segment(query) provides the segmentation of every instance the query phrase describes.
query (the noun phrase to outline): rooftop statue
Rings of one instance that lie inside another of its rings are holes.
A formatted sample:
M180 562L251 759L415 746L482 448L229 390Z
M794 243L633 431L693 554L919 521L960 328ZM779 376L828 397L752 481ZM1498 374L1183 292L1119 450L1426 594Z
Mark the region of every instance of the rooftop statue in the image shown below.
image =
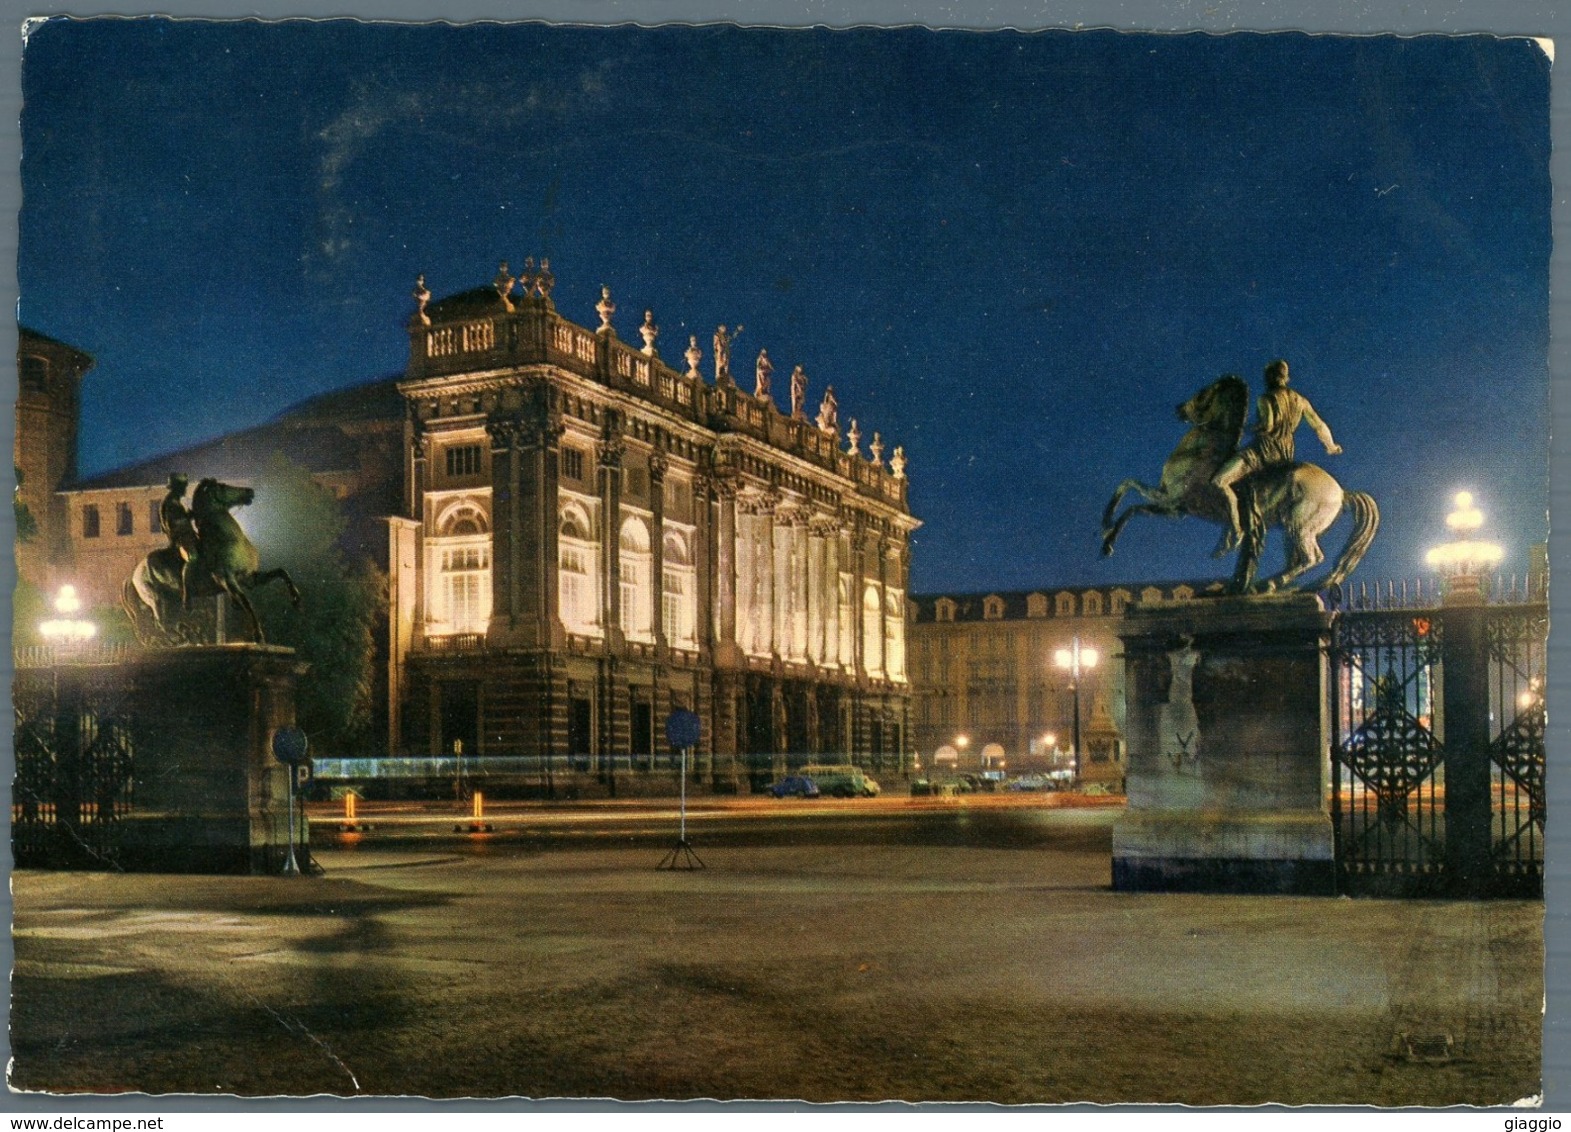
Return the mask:
M1289 587L1325 559L1317 540L1344 510L1352 512L1355 527L1329 575L1313 588L1326 589L1342 584L1368 550L1380 523L1376 500L1363 492L1345 492L1335 479L1316 465L1293 461L1292 434L1300 422L1308 419L1332 454L1342 451L1307 401L1295 392L1286 398L1287 363L1275 362L1266 368L1267 394L1260 399L1254 442L1240 451L1249 399L1248 385L1237 374L1226 374L1177 408L1179 418L1192 426L1163 465L1161 482L1154 487L1132 478L1120 483L1103 515L1102 554L1110 556L1125 524L1136 515L1195 516L1225 527L1219 553L1233 549L1230 530L1235 522L1240 528L1232 592L1271 591ZM1267 531L1275 526L1285 534L1287 562L1283 571L1257 584L1255 577ZM1129 492L1138 494L1146 501L1117 512Z
M511 313L514 309L510 295L517 281L510 273L507 261L502 261L499 266L498 272L493 281L493 285L502 301L505 309Z
M875 431L871 442L869 446L871 461L876 465L882 465L882 456L885 446L882 440L879 432Z
M804 369L800 364L793 368L790 387L791 415L793 419L804 419L807 394L807 376Z
M555 277L550 268L550 262L548 258L541 258L539 271L535 278L535 290L539 297L549 300L555 283Z
M839 430L837 401L834 395L832 385L826 386L826 390L821 403L817 419L817 424L820 430L838 435Z
M857 421L854 417L847 432L848 445L847 452L854 456L860 456L859 446L862 434Z
M160 506L170 545L153 551L138 565L123 587L122 600L137 635L149 643L186 643L192 640L188 627L179 623L195 599L225 595L247 614L255 641L265 643L264 631L246 592L270 581L283 580L294 606L299 607L301 596L286 569L260 570L259 552L229 512L232 507L251 504L255 490L231 486L207 477L199 482L188 512L183 501L188 478L179 474L170 476L168 492ZM152 629L144 627L150 617Z
M521 296L526 299L532 297L537 285L537 278L534 267L534 260L532 256L526 258L518 279L518 284Z
M896 446L890 460L890 466L892 473L896 479L904 479L907 460L902 446Z
M640 334L644 342L643 353L651 357L657 356L655 344L659 334L659 327L655 324L652 310L646 309L644 322L640 328Z
M684 355L688 363L687 377L701 381L701 373L699 367L702 357L702 351L698 344L697 335L690 335L690 344Z
M419 274L412 295L418 306L412 321L420 325L431 325L431 320L426 310L432 296L425 284L425 275Z
M729 364L731 346L737 336L743 331L744 327L739 324L734 332L728 333L728 328L724 325L718 326L713 339L716 385L733 382Z
M612 329L611 320L617 308L611 297L611 291L608 285L603 285L601 297L595 308L602 322L598 329L603 332Z
M767 354L767 349L761 349L756 362L755 371L755 389L754 396L763 399L771 399L771 381L773 366Z

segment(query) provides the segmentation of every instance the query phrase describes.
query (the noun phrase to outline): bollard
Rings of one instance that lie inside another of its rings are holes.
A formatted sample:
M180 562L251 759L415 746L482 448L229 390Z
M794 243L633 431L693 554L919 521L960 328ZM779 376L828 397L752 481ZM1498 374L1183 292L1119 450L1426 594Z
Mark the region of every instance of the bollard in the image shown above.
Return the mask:
M351 791L344 795L345 808L343 818L338 827L339 831L347 833L357 833L369 830L371 826L367 823L360 821L357 814L357 796Z
M494 826L484 819L483 793L477 790L473 793L472 800L471 820L467 824L461 823L453 828L455 832L465 832L473 834L494 832Z

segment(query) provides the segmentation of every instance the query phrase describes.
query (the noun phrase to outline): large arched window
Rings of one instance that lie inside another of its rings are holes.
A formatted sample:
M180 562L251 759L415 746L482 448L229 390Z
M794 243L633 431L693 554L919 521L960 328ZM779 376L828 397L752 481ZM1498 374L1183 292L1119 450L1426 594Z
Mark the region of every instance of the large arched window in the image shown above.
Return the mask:
M435 522L436 536L427 542L430 603L427 632L432 635L486 632L492 608L491 543L488 520L484 511L472 501L462 499L443 510Z
M572 503L563 508L559 528L559 613L565 627L572 632L589 635L598 635L600 630L600 616L597 581L599 574L599 544L594 538L589 517L580 504Z
M662 625L667 644L679 647L696 647L696 580L688 539L678 532L669 530L664 533L663 550L662 604Z
M862 627L863 631L863 666L867 672L881 674L883 670L883 651L882 647L883 627L882 605L877 587L871 584L864 587Z
M891 678L900 679L906 676L906 630L903 604L904 596L902 591L890 589L885 594L885 636L887 655L887 672Z
M622 628L627 637L638 640L653 641L651 585L652 556L649 529L642 517L628 516L621 525L619 575Z

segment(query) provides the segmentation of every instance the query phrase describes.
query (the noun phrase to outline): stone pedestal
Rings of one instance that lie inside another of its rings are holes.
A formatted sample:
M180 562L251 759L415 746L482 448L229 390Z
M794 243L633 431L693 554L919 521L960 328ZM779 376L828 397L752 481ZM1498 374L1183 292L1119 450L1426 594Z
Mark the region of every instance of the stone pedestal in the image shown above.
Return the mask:
M136 870L213 873L274 873L282 867L287 851L288 770L271 755L273 731L295 723L295 689L300 667L291 648L250 644L160 649L119 666L125 678L134 756L134 802L120 839L121 867ZM297 805L297 858L305 861L306 825Z
M1215 599L1129 608L1123 632L1127 690L1128 808L1113 832L1113 884L1119 890L1323 893L1334 892L1333 831L1327 807L1329 760L1325 660L1330 618L1312 595Z

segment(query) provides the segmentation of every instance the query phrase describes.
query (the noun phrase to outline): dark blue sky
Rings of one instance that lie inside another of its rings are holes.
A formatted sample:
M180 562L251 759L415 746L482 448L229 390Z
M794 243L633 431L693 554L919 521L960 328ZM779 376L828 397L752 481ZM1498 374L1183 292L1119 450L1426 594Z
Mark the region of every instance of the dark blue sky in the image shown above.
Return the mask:
M413 276L423 271L437 296L489 282L498 260L550 255L562 312L591 326L600 283L612 286L625 340L653 306L667 358L719 323L745 323L738 359L767 346L780 376L802 363L817 394L833 382L843 413L909 453L918 591L1205 576L1216 529L1195 521L1134 523L1109 561L1096 558L1100 510L1120 478L1154 479L1182 431L1172 407L1224 371L1242 372L1258 393L1263 364L1282 355L1347 452L1327 459L1306 428L1299 452L1380 501L1385 522L1361 577L1415 576L1456 489L1474 490L1514 571L1546 533L1548 416L1549 62L1528 40L1251 35L695 29L208 24L141 20L45 24L24 56L21 321L98 357L85 385L82 467L88 473L263 419L309 394L398 372ZM1334 554L1346 536L1346 519L1325 540Z

